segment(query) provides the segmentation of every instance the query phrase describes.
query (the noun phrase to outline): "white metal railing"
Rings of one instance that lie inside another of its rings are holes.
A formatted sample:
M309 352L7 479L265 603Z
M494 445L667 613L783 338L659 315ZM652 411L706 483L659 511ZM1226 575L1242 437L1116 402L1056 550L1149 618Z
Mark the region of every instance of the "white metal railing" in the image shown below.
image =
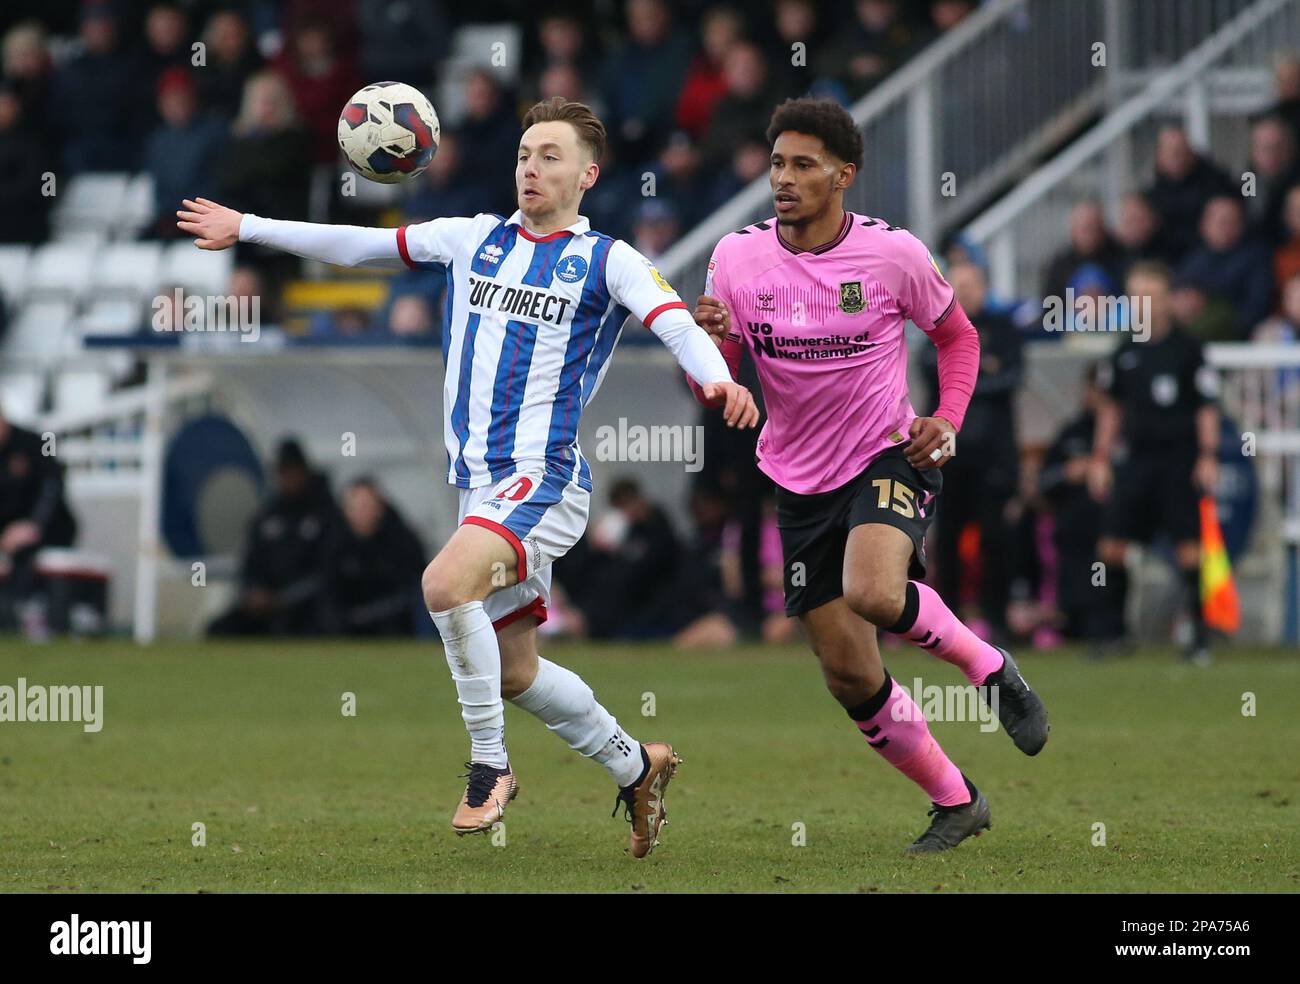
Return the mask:
M1121 100L1125 78L1153 71L1184 55L1253 4L1249 0L991 0L886 79L850 109L864 136L865 162L846 198L846 207L904 225L934 248L940 234L976 212L995 192L1094 115ZM758 178L678 242L657 264L684 297L693 297L701 287L708 259L719 238L773 213L767 178ZM1094 43L1105 45L1105 66L1095 64Z
M1101 122L1024 180L965 229L970 240L987 249L992 288L1003 297L1035 296L1039 287L1038 276L1047 260L1064 243L1066 224L1063 218L1071 203L1093 196L1113 206L1124 192L1133 190L1136 178L1131 162L1140 150L1134 144L1141 139L1149 147L1154 141L1152 121L1174 109L1185 119L1192 140L1205 148L1211 126L1205 89L1208 72L1219 66L1236 67L1243 63L1266 66L1269 54L1300 43L1300 0L1257 0L1106 116Z
M1256 522L1276 522L1277 528L1267 530L1266 540L1280 541L1285 547L1282 571L1276 571L1277 582L1271 587L1282 602L1281 628L1289 642L1294 642L1300 602L1300 397L1300 345L1274 344L1220 343L1206 346L1206 360L1219 371L1222 385L1220 407L1236 422L1241 434L1243 453L1254 454L1260 499L1276 503L1281 515L1277 520L1266 519L1272 510L1256 510Z

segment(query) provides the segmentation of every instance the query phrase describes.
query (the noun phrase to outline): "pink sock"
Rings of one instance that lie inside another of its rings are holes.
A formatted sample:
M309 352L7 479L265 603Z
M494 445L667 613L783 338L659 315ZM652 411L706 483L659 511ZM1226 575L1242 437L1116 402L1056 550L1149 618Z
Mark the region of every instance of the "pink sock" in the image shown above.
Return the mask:
M970 801L971 796L961 772L946 755L932 735L920 709L903 688L896 685L887 674L882 690L860 707L848 711L868 742L892 765L922 788L934 803L945 806L961 805ZM858 713L872 712L863 720L857 720Z
M941 659L959 667L973 685L981 685L991 673L998 671L1003 666L1003 656L996 648L982 640L955 616L934 590L924 583L909 580L903 616L898 624L887 630L900 635Z

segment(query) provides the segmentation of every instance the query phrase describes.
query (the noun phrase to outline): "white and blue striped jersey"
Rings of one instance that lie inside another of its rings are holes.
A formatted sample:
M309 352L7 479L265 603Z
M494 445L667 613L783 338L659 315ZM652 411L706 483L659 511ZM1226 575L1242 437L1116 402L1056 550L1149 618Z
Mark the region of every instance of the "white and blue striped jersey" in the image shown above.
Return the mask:
M399 228L396 239L402 260L412 268L446 265L447 285L442 344L445 365L444 434L448 454L447 481L461 488L478 488L530 467L546 471L591 490L591 474L577 441L579 417L602 383L614 349L629 313L649 328L666 311L686 310L686 305L646 258L625 242L591 231L587 219L540 238L527 232L518 211L508 219L490 213L468 218L443 218Z

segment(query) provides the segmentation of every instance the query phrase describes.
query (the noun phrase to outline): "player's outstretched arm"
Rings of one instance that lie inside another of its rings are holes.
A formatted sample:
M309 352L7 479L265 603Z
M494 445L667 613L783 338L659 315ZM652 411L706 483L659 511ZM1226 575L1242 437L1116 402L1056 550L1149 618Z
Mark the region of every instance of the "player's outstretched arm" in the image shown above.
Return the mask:
M724 419L730 427L746 428L755 426L759 419L759 411L749 390L734 381L735 369L721 353L710 336L700 330L698 325L679 308L666 312L657 319L651 329L673 353L684 370L698 400L708 406L722 406ZM696 384L695 379L709 380Z
M717 298L703 294L697 301L693 314L697 325L704 329L719 348L733 380L738 378L743 347L739 339L731 334L730 316L724 302ZM698 403L710 407L719 406L718 399L707 396L704 389L687 373L687 382Z
M615 240L608 253L606 267L607 282L612 296L645 324L666 346L690 378L700 381L706 401L713 405L722 405L725 422L732 427L747 428L757 424L759 417L758 409L748 389L736 383L728 366L708 334L699 328L686 305L646 258L622 240Z
M269 219L235 210L208 199L184 200L184 208L177 212L177 228L194 237L197 248L212 250L226 249L240 241L261 244L307 258L342 266L370 266L403 267L396 230L345 225L334 225Z

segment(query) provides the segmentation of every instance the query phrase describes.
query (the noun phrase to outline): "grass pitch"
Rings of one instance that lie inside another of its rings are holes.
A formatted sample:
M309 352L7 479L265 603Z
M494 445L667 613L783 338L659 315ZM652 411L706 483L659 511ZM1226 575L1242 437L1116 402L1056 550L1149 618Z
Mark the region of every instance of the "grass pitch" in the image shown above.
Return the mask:
M943 856L907 859L901 851L927 824L925 796L872 752L824 690L812 656L797 649L686 655L652 647L548 645L546 655L582 674L634 736L672 741L686 760L668 794L670 822L654 855L640 863L626 855L627 823L609 817L615 790L601 768L578 757L529 715L507 706L507 740L522 792L506 814L505 838L457 837L449 830L468 744L440 647L435 643L161 644L147 651L119 642L31 646L0 642L0 685L104 685L103 731L89 735L76 723L0 723L0 890L15 892L607 891L1062 892L1300 892L1300 662L1293 653L1223 651L1210 669L1185 668L1164 650L1109 664L1088 664L1071 652L1021 655L1022 669L1047 701L1054 729L1046 749L1033 760L1020 754L1001 730L986 734L974 721L932 724L944 748L990 798L994 828ZM965 684L957 669L909 649L886 651L889 669L902 684ZM356 716L342 714L344 693L356 694ZM194 823L205 824L206 846L193 846ZM1241 713L1247 693L1255 695L1254 716Z

